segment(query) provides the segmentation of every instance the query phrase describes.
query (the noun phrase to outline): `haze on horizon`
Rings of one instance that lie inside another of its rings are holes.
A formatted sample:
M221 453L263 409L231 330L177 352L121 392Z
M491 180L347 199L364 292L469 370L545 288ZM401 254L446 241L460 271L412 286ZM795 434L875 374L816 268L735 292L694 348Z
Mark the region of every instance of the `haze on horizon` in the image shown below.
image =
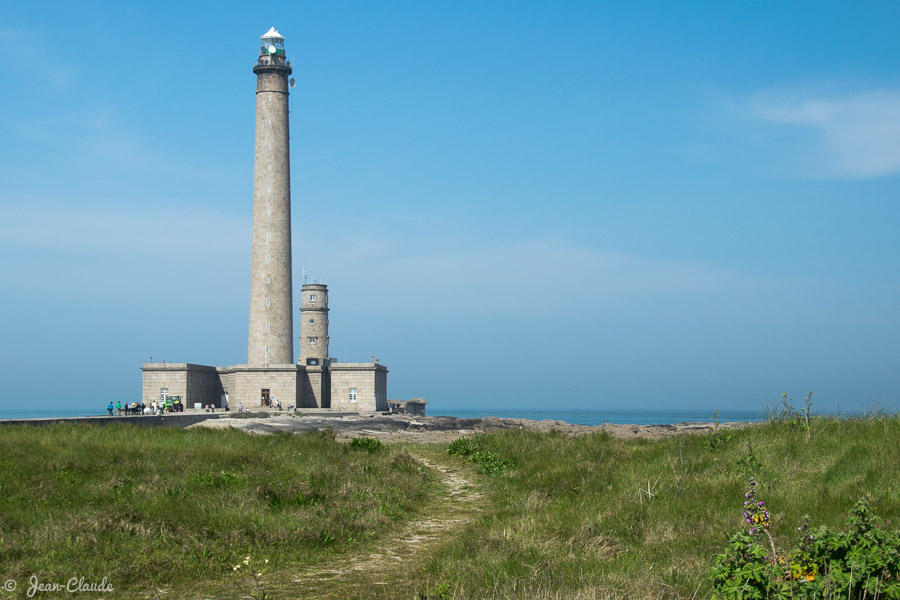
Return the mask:
M427 397L431 413L474 408L755 408L785 391L797 399L814 389L818 408L900 407L900 206L900 37L900 5L893 2L756 3L500 2L302 2L263 9L252 3L87 2L5 3L0 9L0 242L1 410L72 405L101 410L109 400L139 398L141 364L150 358L226 366L246 361L255 78L251 70L261 34L273 25L284 35L298 85L292 92L292 175L295 303L303 268L330 287L332 354L347 362L377 356L389 369L389 398Z

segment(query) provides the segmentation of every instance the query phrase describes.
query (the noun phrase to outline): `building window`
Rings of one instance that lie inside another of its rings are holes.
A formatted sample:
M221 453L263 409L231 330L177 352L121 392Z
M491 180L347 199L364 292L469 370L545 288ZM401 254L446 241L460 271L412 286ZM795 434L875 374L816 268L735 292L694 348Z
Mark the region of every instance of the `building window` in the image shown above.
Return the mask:
M271 191L271 186L269 186L271 185L267 186L267 192L271 192L272 190Z
M307 358L306 363L307 365L311 366L315 366L319 365L319 359L317 358Z
M267 215L271 215L271 209L267 209Z
M309 319L309 324L315 324L315 319L311 319L313 318Z
M266 284L270 284L271 280L271 279L268 275L266 278Z
M270 255L268 253L266 256L266 260L268 263L271 259Z
M265 353L269 353L269 346L265 346Z
M309 299L312 303L316 302L316 294L310 294Z
M267 232L267 236L265 237L270 238L271 238L271 232Z
M354 403L358 402L357 401L357 388L350 388L349 391L349 402Z
M309 337L308 340L308 344L311 345L316 345L317 338L315 337Z
M272 165L270 164L267 165L267 170L271 171L272 169Z
M265 329L267 332L270 331L270 323L266 322L265 327Z
M267 308L270 307L270 301L268 298L265 303L265 304Z
M166 388L161 388L160 392L160 396L161 402L165 403L168 398L168 389Z

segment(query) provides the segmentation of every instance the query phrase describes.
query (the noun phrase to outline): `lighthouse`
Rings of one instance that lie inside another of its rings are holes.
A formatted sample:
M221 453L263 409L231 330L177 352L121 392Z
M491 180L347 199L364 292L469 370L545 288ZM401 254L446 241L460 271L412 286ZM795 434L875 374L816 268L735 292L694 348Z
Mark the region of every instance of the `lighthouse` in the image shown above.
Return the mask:
M289 145L289 76L293 69L285 57L284 38L273 27L261 37L261 47L253 72L257 75L254 176L248 354L248 365L293 364L291 220Z
M142 365L142 401L147 404L177 396L184 407L195 408L211 405L224 408L292 406L308 410L367 413L387 410L387 368L373 356L371 362L341 363L329 354L329 289L323 282L305 283L301 288L301 349L298 362L294 361L289 130L289 91L293 84L291 63L286 60L283 36L273 27L261 37L259 52L253 71L257 76L256 97L249 326L247 363L222 367L186 362L146 363Z

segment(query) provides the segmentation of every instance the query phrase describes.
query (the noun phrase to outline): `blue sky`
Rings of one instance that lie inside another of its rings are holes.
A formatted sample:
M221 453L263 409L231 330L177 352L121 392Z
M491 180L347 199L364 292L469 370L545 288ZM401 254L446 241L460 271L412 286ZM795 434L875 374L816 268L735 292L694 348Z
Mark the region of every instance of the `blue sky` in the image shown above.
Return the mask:
M900 4L893 2L634 3L630 2L294 2L273 6L248 2L85 2L4 3L0 9L0 275L1 411L22 407L93 406L140 396L140 364L148 359L226 365L246 361L255 75L251 72L261 34L274 24L285 37L297 84L292 94L292 179L295 286L303 268L330 287L332 355L349 362L377 356L390 368L389 398L426 397L437 412L476 408L757 408L786 392L798 398L813 389L820 407L852 410L876 402L893 409L900 403L900 206L900 37Z

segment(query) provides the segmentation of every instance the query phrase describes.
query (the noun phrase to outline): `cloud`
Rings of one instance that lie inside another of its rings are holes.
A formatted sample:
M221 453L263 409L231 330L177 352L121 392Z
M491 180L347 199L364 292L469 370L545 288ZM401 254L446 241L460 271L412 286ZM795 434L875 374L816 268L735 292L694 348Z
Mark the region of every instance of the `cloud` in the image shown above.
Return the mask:
M568 319L598 322L637 319L721 322L736 319L747 322L783 313L785 300L810 283L719 269L697 262L642 256L575 244L563 239L480 240L438 224L378 224L349 218L308 228L299 215L294 230L295 287L299 290L303 268L328 283L344 308L361 312L410 313L445 318L455 315L534 317L550 313ZM182 302L198 302L213 288L227 289L237 306L246 299L250 223L248 214L163 203L127 204L70 201L41 201L41 211L33 211L33 200L9 203L0 222L3 287L15 293L55 292L92 297L109 294L132 301L153 294L160 286L177 289Z
M160 290L173 289L182 303L198 302L210 297L209 289L225 286L244 297L242 282L231 281L229 271L244 272L249 261L249 231L241 219L228 212L152 203L140 204L89 203L80 198L55 199L22 197L0 205L0 287L10 293L8 298L22 298L34 293L94 299L99 298L136 301L160 295Z
M747 105L751 117L777 127L782 126L808 132L812 136L802 144L801 156L815 164L819 176L838 176L854 178L869 178L900 172L900 91L885 90L850 93L825 93L776 91L758 92L751 97Z
M33 69L34 65L29 60L23 60L23 56L27 56L38 39L46 51L46 35L34 28L19 28L4 26L0 26L0 67L16 72L21 76L34 77L38 80L49 84L55 88L63 88L75 81L81 70L70 64L66 64L66 58L59 58L66 55L51 48L49 52L55 58L41 69Z
M346 240L302 235L295 256L304 257L312 275L323 276L346 307L361 310L441 315L460 314L526 317L547 314L596 322L629 319L728 320L752 321L764 313L769 315L782 311L785 297L805 283L712 268L697 262L637 256L613 250L585 247L561 239L503 240L485 241L450 235L392 234L350 227L344 222L342 228L326 227L324 231L345 231Z

